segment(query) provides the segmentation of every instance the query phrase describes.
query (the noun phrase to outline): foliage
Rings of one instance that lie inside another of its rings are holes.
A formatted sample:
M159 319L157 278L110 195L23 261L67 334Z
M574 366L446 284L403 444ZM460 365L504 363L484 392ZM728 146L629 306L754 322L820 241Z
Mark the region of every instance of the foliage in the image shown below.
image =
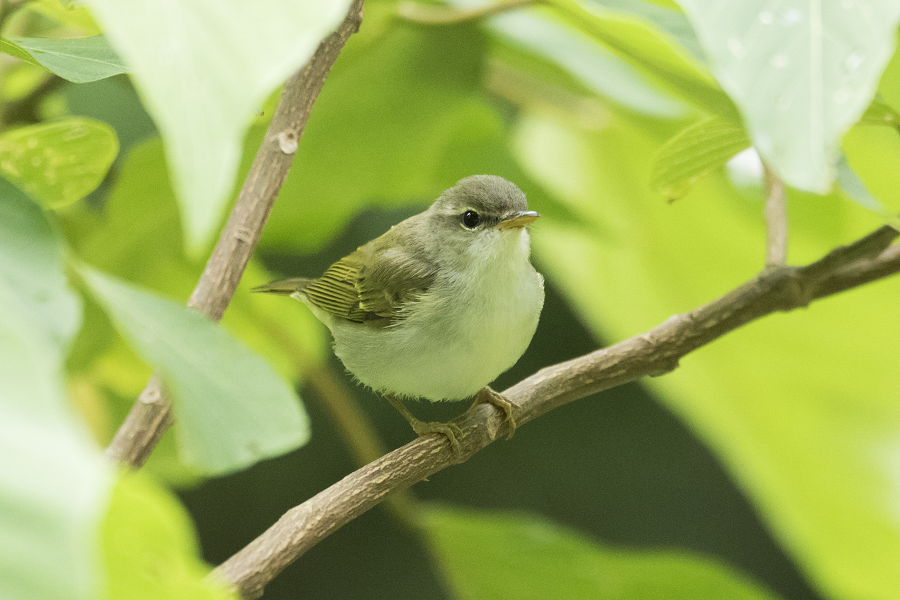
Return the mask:
M495 173L517 182L542 217L532 230L534 261L597 342L622 340L727 292L763 267L765 237L762 182L731 158L749 146L788 186L791 264L809 261L895 218L900 206L900 61L896 49L900 5L890 0L849 0L833 3L605 0L553 0L451 24L415 22L426 6L369 0L361 32L352 37L325 84L259 246L263 260L253 260L220 327L183 308L269 121L280 83L308 59L350 4L267 0L263 2L90 2L87 7L33 0L0 4L0 245L0 596L27 599L122 597L225 598L231 593L209 582L191 521L169 489L193 483L221 491L232 479L218 477L296 448L309 437L305 411L291 387L329 367L328 340L322 328L298 302L249 295L284 258L319 269L336 256L330 244L344 235L351 246L384 231L379 215L413 214L466 174ZM900 284L896 278L755 323L687 357L675 372L645 384L714 454L796 567L823 598L885 600L900 598L900 469L896 300ZM471 509L419 508L412 517L446 587L463 598L521 598L549 584L559 597L795 598L761 570L748 577L725 558L712 560L682 548L621 550L536 516ZM177 431L166 435L140 477L113 474L100 453L155 368L175 401ZM326 486L338 461L313 418L313 443L302 451L303 476ZM294 471L219 501L249 507L254 493L298 503ZM515 448L518 461L555 472L568 460L525 442ZM256 529L224 551L204 546L204 558L219 561L250 541ZM595 522L603 519L598 497L571 504ZM473 497L503 477L494 475L465 483ZM483 4L454 0L439 13L452 16ZM528 359L542 366L552 361L545 348L532 348ZM597 478L588 465L565 484ZM547 331L564 345L572 330ZM137 127L149 113L158 132ZM542 328L558 316L545 311Z
M439 557L446 562L462 597L531 600L552 597L562 589L571 600L613 597L650 600L661 599L720 597L736 600L762 600L775 597L721 565L685 553L633 552L604 548L578 534L531 515L521 514L491 514L436 506L424 511L426 523Z

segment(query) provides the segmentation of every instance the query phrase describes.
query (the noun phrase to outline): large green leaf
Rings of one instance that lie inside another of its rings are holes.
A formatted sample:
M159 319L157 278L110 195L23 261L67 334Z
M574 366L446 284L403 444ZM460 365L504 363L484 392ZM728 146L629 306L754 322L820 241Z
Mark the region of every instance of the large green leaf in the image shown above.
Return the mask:
M736 116L736 110L730 100L715 83L705 64L703 52L690 24L682 12L636 0L551 0L546 3L555 9L520 9L498 15L490 20L491 28L528 50L554 61L603 95L640 111L667 117L677 116L681 108L658 94L646 80L633 71L634 67L655 79L683 98L714 114ZM473 9L484 5L483 0L451 0L451 4L464 9ZM570 27L582 30L583 36L574 33ZM631 64L633 68L620 64L622 60ZM572 27L560 24L560 17ZM592 40L588 45L582 37Z
M280 455L305 443L309 436L307 418L294 391L271 368L265 361L245 348L218 325L210 322L196 312L83 266L81 273L96 297L111 315L125 337L160 372L173 400L180 445L184 461L208 473L217 474L238 470L265 458Z
M124 73L127 69L104 36L93 36L86 38L54 39L40 38L0 38L0 50L42 66L63 78L76 83L90 82Z
M79 303L68 287L62 269L61 244L40 209L7 181L0 179L0 597L22 600L92 599L98 586L96 530L106 499L110 481L107 464L68 410L64 384L63 361L65 351L80 322Z
M424 513L426 529L436 549L436 553L453 584L463 598L488 598L496 600L543 600L549 598L564 598L568 600L594 600L600 598L615 598L619 600L774 600L775 595L725 566L699 556L672 551L627 551L606 547L578 533L538 517L522 514L489 513L443 507L429 507Z
M885 217L887 221L896 228L900 226L900 219L894 214L887 210L881 202L874 196L849 165L845 156L841 154L836 166L836 181L841 192L850 200Z
M196 251L212 237L234 184L242 140L255 109L285 79L311 56L321 39L339 24L349 5L349 0L329 2L282 0L262 0L249 4L239 0L182 2L178 0L138 0L130 2L115 0L93 0L90 6L105 29L105 33L126 64L165 140L167 155L181 208L188 247Z
M46 208L59 208L77 201L96 189L103 180L118 152L118 141L113 130L105 124L95 120L78 117L71 117L59 121L23 127L0 134L0 174L16 184Z
M240 596L206 577L212 569L200 559L200 551L190 518L176 498L140 473L123 473L113 491L112 500L103 525L102 542L106 565L107 587L104 598L110 600L237 600Z
M609 9L585 0L551 0L550 5L568 21L642 71L651 76L679 96L712 114L735 120L737 116L737 110L731 100L719 87L705 65L668 34L653 23L638 15Z
M891 106L884 102L877 99L871 103L863 114L860 119L859 124L864 125L882 125L892 127L900 131L900 115Z
M900 4L894 0L848 0L829 2L802 0L746 0L738 3L727 0L681 0L711 60L712 68L722 86L738 104L754 144L765 162L789 184L798 188L823 193L831 189L839 139L860 116L871 101L882 72L895 50Z
M675 118L684 116L686 106L658 89L654 82L631 65L586 34L561 20L553 12L518 10L497 15L488 21L489 28L499 36L517 48L551 62L575 78L590 90L637 112L660 118ZM480 0L454 0L453 4L461 8L469 8L474 4L481 4ZM543 81L547 80L546 73L534 72L533 68L525 67L525 71ZM493 55L498 54L493 47Z
M811 304L808 309L769 317L746 326L687 356L674 373L645 381L714 450L764 516L764 520L815 584L835 598L895 599L900 585L900 480L896 466L900 460L900 408L898 390L900 319L896 319L900 280L896 277ZM548 214L533 234L536 257L598 335L611 343L641 332L723 294L756 274L764 262L765 229L761 202L742 198L718 176L706 177L684 201L668 204L644 187L652 157L661 144L640 128L615 118L600 132L582 132L546 118L524 119L515 147L531 174L566 201L583 219L580 223L559 224ZM838 198L791 194L791 262L807 262L880 226L879 216Z
M861 184L865 186L883 207L881 210L876 209L882 216L886 212L896 217L900 212L900 169L894 167L900 163L900 129L900 117L896 113L878 110L882 113L879 124L888 126L869 126L873 122L865 119L847 133L842 142L842 148L846 156L846 163L839 162L838 180L846 191L851 191L853 185L848 186L846 167L852 167L852 171L859 176ZM857 188L857 196L861 197L862 191ZM869 115L873 112L870 108Z
M613 11L628 13L637 16L664 31L699 61L706 64L707 60L705 53L690 22L680 8L673 2L666 6L656 5L645 0L590 0L594 3Z

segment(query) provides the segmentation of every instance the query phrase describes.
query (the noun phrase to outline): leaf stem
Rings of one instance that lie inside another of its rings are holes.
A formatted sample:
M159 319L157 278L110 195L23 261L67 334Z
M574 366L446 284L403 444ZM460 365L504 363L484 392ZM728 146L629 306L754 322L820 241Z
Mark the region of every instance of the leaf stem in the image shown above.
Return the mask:
M787 264L788 236L788 228L785 187L783 181L763 163L763 179L766 198L764 210L764 214L767 226L766 253L766 266L782 266Z

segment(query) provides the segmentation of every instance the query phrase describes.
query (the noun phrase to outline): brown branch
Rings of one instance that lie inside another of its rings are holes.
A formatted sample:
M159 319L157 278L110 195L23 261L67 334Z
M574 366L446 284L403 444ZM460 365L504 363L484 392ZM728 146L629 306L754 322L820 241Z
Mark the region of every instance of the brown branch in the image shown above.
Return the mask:
M766 198L764 213L767 226L766 253L766 266L784 265L787 263L788 241L788 230L785 186L781 179L764 164L764 186Z
M545 368L502 393L518 407L513 415L519 426L565 403L650 375L661 375L676 368L680 357L747 323L771 313L805 306L812 301L900 271L900 245L889 246L899 233L887 225L850 245L838 248L820 260L805 267L774 266L725 295L690 312L675 316L648 332L581 357ZM507 432L505 413L489 404L478 404L454 422L461 428L459 455L453 453L444 435L423 436L365 466L290 511L250 544L218 567L213 576L234 584L245 599L261 597L266 584L292 562L331 533L398 490L402 490L448 466L465 460Z
M260 237L263 226L289 170L315 101L333 64L350 35L357 32L361 23L363 0L354 0L344 20L338 28L321 43L309 62L286 82L278 105L227 223L198 283L188 302L188 306L195 309L214 321L220 320L236 289L248 261ZM154 376L149 381L107 449L107 456L134 467L142 466L172 421L169 404L159 378Z

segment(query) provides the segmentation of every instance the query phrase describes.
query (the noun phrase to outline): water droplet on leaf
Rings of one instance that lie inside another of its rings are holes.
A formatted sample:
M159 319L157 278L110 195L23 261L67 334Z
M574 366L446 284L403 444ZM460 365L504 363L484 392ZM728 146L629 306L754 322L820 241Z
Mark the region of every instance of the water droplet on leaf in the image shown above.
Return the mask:
M857 69L865 60L865 54L859 50L855 50L846 57L844 61L844 65L848 70L853 71Z
M736 37L732 37L728 39L727 44L728 48L735 57L742 58L745 54L743 45L741 41Z

